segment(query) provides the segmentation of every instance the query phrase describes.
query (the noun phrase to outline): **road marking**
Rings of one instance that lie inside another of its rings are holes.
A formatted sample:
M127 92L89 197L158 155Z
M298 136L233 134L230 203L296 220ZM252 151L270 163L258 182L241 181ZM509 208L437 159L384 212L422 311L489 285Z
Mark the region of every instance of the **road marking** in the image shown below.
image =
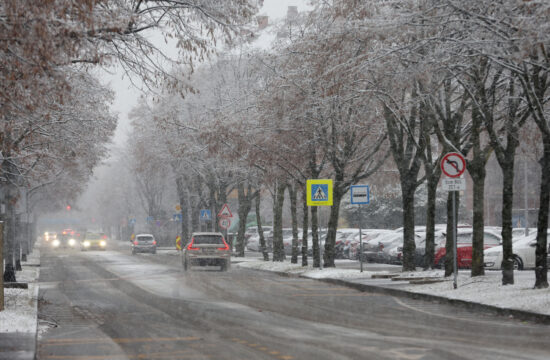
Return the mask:
M180 350L182 351L152 353L146 354L142 353L133 355L132 354L110 355L82 355L78 356L70 355L47 355L41 358L50 359L56 359L61 360L65 359L84 360L105 360L128 359L140 359L163 358L169 357L176 355L178 359L185 358L196 358L198 355L187 350ZM210 358L210 356L205 354L200 354L200 358Z
M107 338L103 339L85 338L53 339L49 339L42 342L41 345L48 346L58 346L76 344L89 344L111 342L120 343L118 344L126 343L130 343L137 342L141 343L150 342L164 342L187 341L194 341L202 339L198 337L175 337L173 338Z

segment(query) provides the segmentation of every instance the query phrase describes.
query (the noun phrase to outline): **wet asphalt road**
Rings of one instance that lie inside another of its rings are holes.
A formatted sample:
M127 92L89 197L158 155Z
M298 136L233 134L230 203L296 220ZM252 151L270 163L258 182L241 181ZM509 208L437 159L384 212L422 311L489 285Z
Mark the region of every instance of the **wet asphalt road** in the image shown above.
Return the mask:
M38 343L38 359L73 359L77 360L128 359L265 359L273 360L316 359L549 359L550 326L534 324L434 303L361 292L308 279L282 277L268 273L232 268L228 273L210 269L182 273L179 257L165 254L132 256L125 250L98 252L52 252L45 249L42 254L39 318L53 326L40 335Z

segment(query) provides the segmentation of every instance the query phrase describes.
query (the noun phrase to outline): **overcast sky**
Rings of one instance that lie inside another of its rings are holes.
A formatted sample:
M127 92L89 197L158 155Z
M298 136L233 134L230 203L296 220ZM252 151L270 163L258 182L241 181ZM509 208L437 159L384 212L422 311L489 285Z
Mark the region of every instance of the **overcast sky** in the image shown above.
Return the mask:
M115 99L112 108L114 112L118 114L119 120L117 130L114 139L114 150L123 146L127 137L129 127L128 114L132 108L136 105L141 93L140 91L133 87L130 81L127 77L122 77L122 71L116 71L113 75L106 72L101 72L101 77L104 83L110 86L115 93ZM308 0L265 0L263 6L260 10L259 15L265 15L269 16L271 22L276 19L280 19L286 16L288 6L298 6L298 11L303 11L309 9Z

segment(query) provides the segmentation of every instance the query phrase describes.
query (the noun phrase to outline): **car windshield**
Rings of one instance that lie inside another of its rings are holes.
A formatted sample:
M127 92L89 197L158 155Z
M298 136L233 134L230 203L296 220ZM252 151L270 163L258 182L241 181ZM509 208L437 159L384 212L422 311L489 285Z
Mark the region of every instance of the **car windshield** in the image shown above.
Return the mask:
M87 233L85 238L87 239L85 240L100 240L102 238L102 234L94 233Z
M140 241L152 241L155 239L152 236L148 235L140 235L142 236L137 236L137 240Z

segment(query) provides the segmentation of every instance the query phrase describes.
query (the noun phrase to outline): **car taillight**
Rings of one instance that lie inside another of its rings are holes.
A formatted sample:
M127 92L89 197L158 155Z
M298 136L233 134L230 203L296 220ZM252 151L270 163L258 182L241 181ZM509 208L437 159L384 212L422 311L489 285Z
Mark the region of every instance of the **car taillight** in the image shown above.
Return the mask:
M187 247L187 250L199 250L199 248L195 247L193 247L194 242L194 238L192 238L191 241Z
M223 247L218 248L218 250L222 250L226 251L230 250L229 247L229 246L225 241L223 237L222 236L222 240L225 246Z
M107 239L107 236L105 235L104 234L102 238L104 239Z
M133 243L134 245L138 245L138 241L136 239Z
M157 244L156 240L153 240L152 244L155 245Z

